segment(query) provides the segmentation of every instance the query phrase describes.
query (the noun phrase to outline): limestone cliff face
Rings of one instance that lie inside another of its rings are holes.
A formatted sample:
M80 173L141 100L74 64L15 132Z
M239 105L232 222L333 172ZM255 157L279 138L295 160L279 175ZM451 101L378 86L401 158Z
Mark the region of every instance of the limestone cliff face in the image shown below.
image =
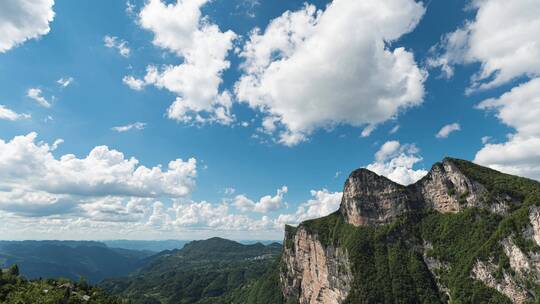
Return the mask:
M297 299L300 304L309 303L316 303L325 304L340 303L346 298L351 287L352 275L348 257L348 253L340 248L335 248L331 246L324 247L316 236L312 235L302 227L295 231L290 228L288 230L289 238L285 244L282 258L285 268L280 274L280 278L285 298L290 298Z
M529 299L528 293L515 282L511 275L506 272L503 273L503 280L497 280L494 275L497 270L497 265L491 262L477 261L473 269L473 277L478 280L484 283L487 287L493 288L497 290L511 299L513 303L521 304L527 302Z
M383 176L380 176L366 169L357 169L348 178L345 184L342 201L340 207L340 211L347 222L355 226L385 224L394 220L405 212L415 207L415 202L414 197L407 188L392 181Z
M422 198L426 207L431 208L443 213L452 212L457 212L466 207L480 207L483 198L487 192L484 186L472 180L462 173L456 165L451 161L446 159L441 163L435 164L427 176L414 185L416 190Z
M443 213L456 213L467 207L483 208L491 212L503 215L507 213L511 205L517 202L505 194L491 194L485 186L466 175L452 159L446 159L434 165L426 176L413 185L403 186L365 169L359 169L352 172L345 183L339 214L345 222L355 226L371 226L388 224L407 212L422 209L430 209ZM318 236L310 233L301 223L297 229L287 228L280 277L283 295L288 299L293 299L302 304L313 303L336 304L341 303L347 298L354 278L348 252L340 247L326 246L320 242ZM523 303L530 299L530 292L520 285L521 277L533 275L540 284L540 254L524 253L509 240L505 240L502 244L505 253L508 257L514 274L505 273L503 278L496 279L495 273L497 266L487 261L477 261L470 276L508 296L515 303ZM421 248L417 250L424 255L424 262L431 273L438 286L440 293L450 295L450 290L439 281L437 273L449 266L431 258L425 253L430 244L424 244L424 253ZM535 207L529 211L530 226L527 237L534 240L540 247L540 208Z

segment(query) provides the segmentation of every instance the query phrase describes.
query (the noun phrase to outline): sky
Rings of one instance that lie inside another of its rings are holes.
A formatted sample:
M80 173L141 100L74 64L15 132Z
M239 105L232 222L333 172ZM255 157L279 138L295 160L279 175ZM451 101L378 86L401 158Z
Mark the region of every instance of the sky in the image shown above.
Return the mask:
M447 156L470 160L501 171L540 180L540 6L538 0L474 0L452 1L374 0L297 1L293 0L131 0L127 1L83 0L6 0L0 2L0 234L0 239L195 239L218 236L241 240L283 239L283 226L326 215L338 209L344 182L351 171L362 166L402 184L411 184L425 175L433 164Z

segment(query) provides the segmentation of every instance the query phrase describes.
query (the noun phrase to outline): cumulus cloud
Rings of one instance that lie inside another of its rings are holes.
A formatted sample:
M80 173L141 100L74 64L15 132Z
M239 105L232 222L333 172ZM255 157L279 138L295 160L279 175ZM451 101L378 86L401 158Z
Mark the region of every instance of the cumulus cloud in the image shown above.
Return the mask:
M451 33L445 35L436 51L440 53L429 60L428 65L441 67L444 75L450 78L453 74L453 68L454 64L481 63L480 70L472 77L469 92L480 89L486 89L498 86L524 75L532 77L540 75L540 16L540 6L536 0L518 0L509 2L504 0L473 0L470 7L477 11L474 20L467 21L464 26Z
M228 204L224 203L213 204L206 201L197 202L193 201L175 202L170 208L166 208L164 204L160 202L154 203L152 212L148 220L147 225L164 230L177 231L188 230L243 231L266 230L277 230L278 224L267 216L263 216L259 219L240 214L236 214L232 212Z
M220 91L219 87L222 82L222 72L229 68L230 62L226 59L237 35L231 31L222 32L216 24L211 23L208 17L202 15L201 9L209 0L181 0L173 4L166 4L159 0L149 0L139 14L139 23L142 28L151 31L154 35L153 44L161 48L172 52L183 61L178 65L167 65L160 67L150 64L143 79L138 79L128 75L123 81L132 88L138 90L147 85L153 85L161 89L165 89L177 95L176 99L167 111L167 116L180 122L191 123L204 123L215 122L223 124L229 124L235 119L230 112L232 101L230 94L226 91Z
M311 199L299 205L296 212L291 214L282 214L277 218L276 222L282 225L285 224L297 224L303 221L326 216L339 209L342 196L342 192L329 192L326 188L321 190L311 190Z
M497 98L493 98L482 101L478 106L479 109L490 110L496 111L498 118L505 124L515 129L515 133L509 135L507 141L503 143L491 143L487 140L484 147L476 154L474 161L479 163L507 173L521 175L540 180L540 135L540 92L540 78L535 78L510 90Z
M17 46L30 39L35 39L46 34L51 30L49 25L53 19L55 14L53 10L54 0L4 0L0 2L0 53L3 53Z
M448 124L444 126L440 129L436 135L436 138L446 138L452 133L456 131L460 131L461 129L461 127L459 123L451 123L453 124Z
M63 77L59 79L58 78L57 83L62 87L68 87L74 80L74 78L72 77Z
M105 197L81 203L80 209L84 214L85 217L92 219L92 221L109 223L112 222L119 222L123 223L128 222L141 222L150 212L151 200L143 198L120 199L115 197Z
M234 88L239 100L248 104L251 108L259 110L279 128L263 126L268 133L276 133L278 142L291 146L306 140L316 128L327 128L339 124L349 124L355 126L375 125L396 116L400 111L419 104L423 101L425 72L417 66L412 53L401 47L392 49L388 44L414 29L425 10L422 4L409 0L375 1L336 0L330 3L324 11L318 10L312 5L306 5L298 11L288 11L272 21L263 32L259 29L253 30L248 41L239 54L245 61L242 67L244 73Z
M422 157L418 156L419 150L415 145L409 144L401 144L397 141L386 141L375 154L375 162L369 164L366 168L380 175L382 175L397 183L404 185L412 184L427 174L428 170L420 169L416 170L412 168L419 162L422 161Z
M36 102L40 105L44 107L49 108L51 107L51 103L44 97L42 95L42 90L38 88L29 88L27 92L27 96Z
M234 199L234 204L237 209L243 212L253 212L266 213L270 211L274 211L279 209L282 205L283 199L283 195L288 192L288 187L284 186L277 190L275 196L266 195L260 198L259 201L255 202L243 194L237 195Z
M138 79L132 76L124 76L122 80L124 84L125 84L130 88L137 91L141 91L146 85L145 81L141 79Z
M19 113L15 112L4 105L0 105L0 119L14 121L23 119L27 119L31 118L31 114Z
M123 153L104 146L96 146L85 158L78 158L72 154L66 154L56 158L52 152L61 142L57 141L52 145L36 141L37 133L29 133L28 135L15 137L9 141L0 140L0 209L16 212L18 208L22 210L32 210L35 206L36 212L44 212L49 208L69 202L73 206L97 197L104 197L127 198L132 197L149 198L168 197L175 198L189 196L195 186L196 168L196 160L192 158L185 161L178 159L171 161L165 170L161 166L147 167L139 164L138 160L134 158L125 158Z
M145 129L146 125L146 123L140 122L136 122L126 125L120 126L116 126L112 128L110 128L114 131L122 133L122 132L126 132L132 130L141 130Z
M121 56L126 57L126 58L130 56L131 49L128 47L128 42L115 36L111 36L107 35L104 38L104 43L105 47L117 49L117 50Z

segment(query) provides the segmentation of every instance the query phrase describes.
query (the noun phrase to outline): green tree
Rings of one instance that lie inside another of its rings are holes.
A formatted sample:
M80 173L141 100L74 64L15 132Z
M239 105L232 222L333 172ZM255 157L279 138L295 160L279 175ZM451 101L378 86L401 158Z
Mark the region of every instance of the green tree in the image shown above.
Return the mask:
M8 272L8 273L13 276L19 276L19 268L17 264L12 265L9 269Z

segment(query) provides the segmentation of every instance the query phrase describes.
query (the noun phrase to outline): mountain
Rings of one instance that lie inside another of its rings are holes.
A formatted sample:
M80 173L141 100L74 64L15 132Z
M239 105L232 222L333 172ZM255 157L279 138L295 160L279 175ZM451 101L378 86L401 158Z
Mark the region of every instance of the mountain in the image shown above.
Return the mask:
M278 278L274 275L262 278L259 284L279 284L283 302L294 303L528 303L540 301L540 182L505 174L462 160L446 158L441 162L435 164L426 176L413 185L402 186L365 169L358 169L349 176L345 184L342 201L338 211L323 218L306 221L295 227L287 225Z
M90 283L95 283L107 278L125 276L143 265L144 258L149 256L149 252L110 248L101 242L75 241L2 241L0 245L0 267L8 267L14 264L18 265L22 275L30 279L39 278L53 278L62 277L74 280L78 280L81 276L86 278Z
M190 241L180 240L118 240L109 240L105 241L100 241L111 248L119 248L131 250L144 251L150 251L155 253L166 250L180 249Z
M137 272L125 278L106 280L99 285L107 291L129 299L134 303L213 303L231 303L231 298L240 298L241 289L247 287L276 266L277 259L282 251L282 246L277 243L266 245L259 243L247 245L220 238L212 238L207 240L189 242L181 249L163 251L153 256L148 258L148 264ZM275 284L275 294L280 294L279 285Z

